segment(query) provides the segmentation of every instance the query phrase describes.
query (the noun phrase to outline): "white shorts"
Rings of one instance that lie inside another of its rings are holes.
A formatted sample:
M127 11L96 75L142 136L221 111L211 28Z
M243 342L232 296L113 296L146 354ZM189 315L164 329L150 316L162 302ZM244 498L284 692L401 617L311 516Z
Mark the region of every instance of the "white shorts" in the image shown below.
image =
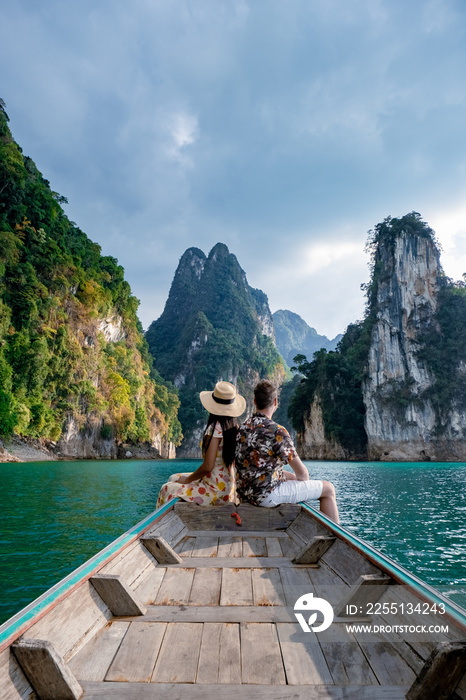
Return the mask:
M294 480L286 480L273 490L265 499L260 502L259 506L269 507L273 507L283 503L295 503L318 499L321 497L323 486L323 481L319 480L308 480L304 481Z

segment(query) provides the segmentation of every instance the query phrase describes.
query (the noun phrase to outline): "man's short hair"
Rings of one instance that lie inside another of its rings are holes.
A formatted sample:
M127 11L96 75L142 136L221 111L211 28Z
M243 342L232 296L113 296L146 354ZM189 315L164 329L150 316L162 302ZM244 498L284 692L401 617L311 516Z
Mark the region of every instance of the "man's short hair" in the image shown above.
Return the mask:
M256 386L254 390L254 397L257 409L260 410L267 408L272 404L277 396L277 390L275 386L270 381L266 380L261 380Z

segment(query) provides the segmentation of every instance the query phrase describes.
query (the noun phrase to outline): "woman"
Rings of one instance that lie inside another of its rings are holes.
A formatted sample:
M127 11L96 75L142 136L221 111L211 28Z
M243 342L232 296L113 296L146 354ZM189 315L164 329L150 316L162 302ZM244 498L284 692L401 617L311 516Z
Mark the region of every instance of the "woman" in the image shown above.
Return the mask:
M192 473L172 475L167 483L161 487L157 503L157 508L175 497L201 505L218 505L230 501L236 502L235 483L235 469L234 464L236 440L238 425L236 418L242 414L246 407L246 400L236 392L236 388L229 382L221 381L216 384L213 392L205 391L200 393L201 404L209 411L209 417L201 445L202 449L203 462L197 470Z

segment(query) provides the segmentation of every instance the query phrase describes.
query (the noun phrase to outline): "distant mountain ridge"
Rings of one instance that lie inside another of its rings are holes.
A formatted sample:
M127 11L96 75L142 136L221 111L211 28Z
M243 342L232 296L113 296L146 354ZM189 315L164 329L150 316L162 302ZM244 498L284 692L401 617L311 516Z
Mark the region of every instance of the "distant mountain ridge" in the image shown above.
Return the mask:
M331 340L327 336L318 334L316 330L308 325L299 315L288 310L278 310L273 315L273 320L275 332L275 339L277 347L280 353L290 368L293 364L293 358L298 354L304 354L310 362L314 353L323 348L327 350L335 350L337 345L343 335L341 333Z
M247 400L251 410L253 386L261 378L270 378L280 385L285 375L284 364L274 344L274 325L266 294L249 286L246 276L237 259L223 243L217 243L207 256L198 248L188 248L180 259L163 313L147 330L146 339L159 371L178 387L181 403L179 415L185 437L178 455L186 457L199 457L199 438L207 416L199 401L199 392L213 387L218 380L225 380L234 383Z

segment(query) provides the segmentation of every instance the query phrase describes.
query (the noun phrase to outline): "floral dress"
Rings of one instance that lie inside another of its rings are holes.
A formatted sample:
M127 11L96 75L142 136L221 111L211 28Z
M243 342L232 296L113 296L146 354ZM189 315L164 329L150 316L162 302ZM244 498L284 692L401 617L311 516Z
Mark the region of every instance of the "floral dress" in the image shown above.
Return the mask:
M200 479L187 484L181 484L176 481L181 476L186 476L190 473L181 473L173 474L165 484L161 487L156 508L160 507L172 499L178 497L186 501L202 505L220 505L230 501L235 502L236 498L235 483L235 468L233 464L228 468L225 464L222 457L223 435L220 423L216 422L215 426L211 425L207 427L207 434L211 434L213 429L213 437L220 438L214 465L212 471L206 474Z

